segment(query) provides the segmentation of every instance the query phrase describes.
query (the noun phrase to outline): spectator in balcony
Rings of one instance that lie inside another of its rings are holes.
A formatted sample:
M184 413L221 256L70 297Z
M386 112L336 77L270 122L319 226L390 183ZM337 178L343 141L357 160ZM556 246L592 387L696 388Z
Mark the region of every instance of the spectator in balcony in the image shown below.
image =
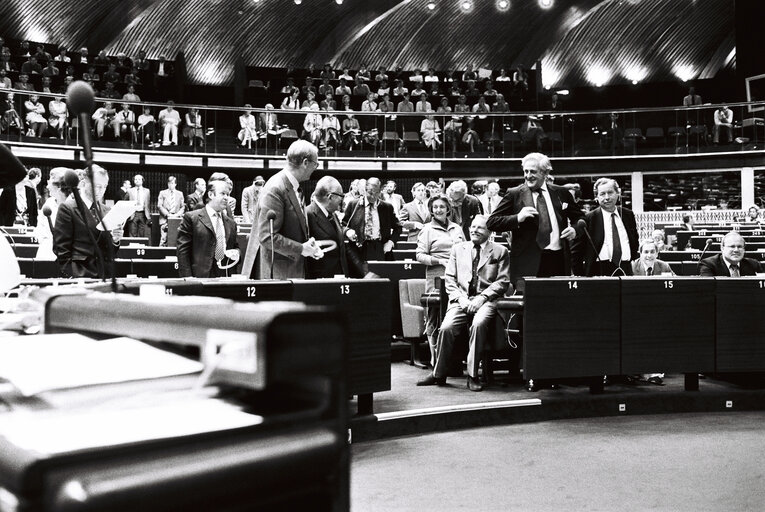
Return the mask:
M303 123L304 134L305 138L313 144L318 147L321 140L322 134L323 120L319 110L318 104L314 104L309 107Z
M477 98L481 96L481 92L476 88L476 84L475 81L469 81L467 84L467 88L465 92L466 97L472 99L473 99Z
M334 88L331 84L329 78L322 78L323 82L319 87L318 93L320 97L324 97L328 94L332 95L334 92Z
M114 125L115 135L115 139L125 141L129 140L131 144L136 143L135 117L135 113L130 109L130 105L126 103L122 103L122 109L116 114Z
M452 82L451 86L448 92L449 96L454 97L459 97L464 95L463 91L462 91L458 82L454 81L455 82Z
M0 120L0 127L2 132L8 131L9 133L11 128L21 131L23 130L23 124L15 106L15 93L11 92L8 92L5 99L0 106L1 117Z
M308 63L307 72L307 76L312 77L318 77L319 75L313 62Z
M336 76L335 72L333 71L330 63L326 63L323 68L322 72L320 74L320 78L323 80L334 80Z
M299 91L295 87L291 94L283 99L282 103L280 107L283 110L299 110L300 108Z
M96 70L95 65L89 65L86 72L83 74L82 79L87 82L87 81L98 82L100 81L100 77Z
M130 69L128 73L125 74L123 82L128 86L140 86L142 82L140 78L138 68L134 68Z
M506 69L502 68L498 77L496 77L495 81L502 82L508 82L512 80L510 76L507 75L507 73Z
M303 96L307 97L309 93L313 93L315 97L316 92L316 88L313 84L313 78L309 76L305 80L305 84L301 88L301 92Z
M379 86L377 91L377 95L378 97L382 97L383 95L390 94L391 89L388 84L387 80L382 80L384 81L379 82Z
M472 64L467 64L466 69L462 74L461 81L464 83L471 81L477 81L478 77L477 73L473 69Z
M427 112L432 111L432 106L428 99L427 93L424 92L419 95L419 100L415 107L415 111L419 113L420 112Z
M431 82L429 88L427 92L428 96L434 97L438 97L440 95L440 91L439 84L434 82Z
M139 50L137 58L134 61L134 67L141 71L149 71L151 67L150 61L146 57L146 52L143 50Z
M361 135L361 130L358 121L351 112L342 123L343 140L345 149L352 150L360 145Z
M424 146L428 149L436 150L440 147L442 143L439 137L441 131L437 120L434 119L433 112L432 110L428 111L425 119L421 123L420 132Z
M71 62L71 58L67 56L67 49L63 46L59 48L59 52L53 60L57 61L55 62L69 63Z
M12 88L13 83L12 85L11 79L7 77L7 71L4 69L0 68L0 88L8 89Z
M107 55L105 50L101 50L94 59L93 62L96 66L101 66L108 67L111 61Z
M151 106L143 106L143 113L138 118L138 123L137 134L143 144L145 142L149 143L149 147L154 147L158 144L155 143L155 130L156 122L155 118L151 112Z
M370 92L369 86L365 83L361 77L357 76L356 80L356 84L353 89L353 95L358 96L367 97Z
M380 66L378 72L375 77L375 81L379 83L385 82L389 82L389 77L384 66Z
M330 93L325 94L323 99L320 104L320 110L337 110L337 104L331 91Z
M396 97L402 97L409 92L407 87L404 87L403 82L401 79L397 79L396 82L396 86L393 90L393 96Z
M251 106L250 104L245 104L243 114L239 116L240 129L238 136L242 147L246 146L251 147L252 143L257 141L258 137L257 130L257 121L255 117L252 113Z
M30 43L27 41L21 41L18 53L21 57L27 58L32 54L30 46Z
M0 69L4 70L7 72L11 72L16 70L16 67L14 63L10 61L10 57L6 55L1 55L0 58Z
M42 71L42 75L46 77L55 77L59 75L60 71L56 66L54 60L48 60L46 67Z
M185 125L183 129L183 135L188 141L188 146L193 146L197 145L200 147L204 147L205 143L204 130L202 124L202 117L199 113L198 108L192 107L185 115Z
M714 112L714 119L713 140L714 144L719 144L720 135L720 131L725 132L725 142L731 142L732 138L733 117L733 113L727 106L723 104Z
M350 81L354 81L354 77L349 73L349 68L345 67L347 68L343 68L343 72L339 77L340 81L345 80L346 82Z
M412 84L413 86L422 84L424 78L420 69L415 69L414 74L410 75L409 80Z
M62 99L61 97L57 96L52 99L49 103L48 109L49 113L48 123L50 127L57 135L59 139L64 139L64 135L68 122L68 111L66 103Z
M473 118L469 118L465 127L464 132L462 136L462 142L468 149L471 153L475 152L476 147L480 145L480 137L475 127L475 122Z
M135 92L135 86L129 85L127 88L127 93L123 95L122 99L126 101L137 103L141 102L141 98Z
M116 57L116 70L121 73L125 73L132 69L133 65L132 60L126 56L124 52L119 52Z
M75 77L75 69L73 65L67 65L65 69L64 74L65 78L67 76Z
M426 83L438 83L440 80L436 73L435 69L431 67L432 68L428 68L427 75L423 76L423 81Z
M299 89L294 85L294 77L288 77L285 85L280 89L280 93L286 95L292 95L292 93L296 91L299 93Z
M694 87L690 87L687 95L683 99L683 106L689 106L702 105L703 102L701 96L697 94Z
M545 137L545 133L539 122L538 118L531 114L522 124L520 130L520 134L522 141L528 145L530 145L538 151L541 150L542 145L542 141Z
M41 86L41 93L50 94L53 92L51 86L51 78L46 76L43 76Z
M504 94L498 93L495 98L496 100L492 107L493 112L501 113L505 113L510 112L509 104L505 101Z
M44 45L40 44L36 44L36 50L34 55L37 59L37 61L42 63L46 63L52 59L51 55L45 49Z
M422 86L422 82L417 82L411 92L411 96L414 98L420 98L422 94L426 94L427 96L427 91L424 90Z
M174 74L174 70L173 65L169 62L167 62L164 56L160 56L155 68L154 75L155 91L156 89L158 95L163 98L167 97L169 84Z
M397 112L414 112L414 106L409 99L410 97L409 93L404 93L402 101L399 102L397 106Z
M302 109L311 108L315 105L318 110L319 106L318 101L317 103L315 99L315 95L313 92L309 91L307 94L307 99L302 103L301 108Z
M116 63L109 63L107 71L103 73L103 79L108 82L118 83L122 81L122 76L117 70Z
M488 115L484 115L492 111L488 103L486 103L486 96L480 96L477 103L472 107L472 112L477 114L476 119L476 129L483 133L489 129Z
M353 90L348 86L345 78L340 78L339 84L335 91L335 95L338 96L351 95Z
M339 121L335 115L331 113L327 113L324 117L322 127L322 148L333 149L338 146L338 135L340 131L340 125Z
M178 142L178 126L180 123L180 115L174 108L174 102L171 100L167 102L167 107L160 112L158 118L159 124L163 131L163 136L162 145L166 146L171 144L176 146Z
M350 105L351 101L350 95L347 94L342 97L341 102L341 106L340 110L348 112L353 110Z
M119 131L114 128L114 121L116 117L116 112L111 102L107 101L92 114L92 119L94 122L94 129L96 138L101 140L104 136L106 127L112 127L116 135Z
M27 135L41 138L47 129L48 123L44 116L46 111L44 106L39 101L39 97L37 94L33 94L24 102L25 110L25 118L27 125L29 128Z
M378 105L378 111L386 113L391 112L395 112L395 107L393 103L390 99L390 94L386 93L381 96L382 98Z
M522 96L526 91L528 91L528 75L524 69L522 65L518 65L513 75L513 85L515 89L519 91Z
M356 78L360 78L364 81L370 81L371 79L371 75L365 64L362 63L356 75Z
M108 80L105 85L105 89L101 93L101 97L112 99L121 99L122 96L119 91L115 89L114 83Z
M275 107L269 103L265 105L266 112L261 112L258 116L258 131L267 135L268 141L272 147L275 147L277 142L276 137L282 134L286 129L279 126L279 122L278 115L273 112L274 108Z
M66 93L67 90L70 84L74 82L74 77L70 76L65 76L64 79L63 87L60 89L60 93ZM94 95L95 93L95 87L94 89Z
M489 79L485 84L485 89L483 93L483 96L487 98L489 101L493 99L497 96L497 91L493 88L493 84Z
M33 74L42 74L42 67L38 62L36 56L30 56L27 61L22 64L20 72L28 75Z
M88 64L88 57L89 59L88 50L86 47L83 47L74 54L73 62L84 65Z

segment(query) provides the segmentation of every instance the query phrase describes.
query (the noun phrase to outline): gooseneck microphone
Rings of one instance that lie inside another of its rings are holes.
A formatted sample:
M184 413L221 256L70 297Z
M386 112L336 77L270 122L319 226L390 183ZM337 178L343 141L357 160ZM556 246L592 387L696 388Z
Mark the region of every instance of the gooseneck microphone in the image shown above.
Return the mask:
M66 94L66 102L69 109L72 113L78 117L83 149L87 168L89 175L92 175L92 169L93 157L90 130L90 117L95 108L95 94L91 86L87 83L83 81L74 81L68 86Z
M274 221L277 216L275 211L269 210L266 215L269 222L269 228L271 244L271 254L270 275L270 279L273 279L274 263L274 242L273 238L274 230Z
M600 259L599 252L596 247L592 239L588 229L587 224L585 220L580 218L577 222L577 227L581 229L585 234L590 246L592 249L598 265L601 276L602 274L602 260Z
M712 238L708 238L705 243L705 245L700 256L699 261L697 264L697 270L700 274L701 262L704 258L704 256L713 242Z

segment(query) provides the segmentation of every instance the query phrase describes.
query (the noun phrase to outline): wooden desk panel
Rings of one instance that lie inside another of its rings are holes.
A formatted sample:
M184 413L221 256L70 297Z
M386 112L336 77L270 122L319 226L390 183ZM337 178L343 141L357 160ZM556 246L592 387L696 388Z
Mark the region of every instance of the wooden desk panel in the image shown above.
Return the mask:
M765 371L765 280L761 277L744 277L736 279L724 278L715 278L716 286L716 372L744 372Z
M534 379L569 377L590 377L608 374L619 374L620 356L619 350L620 332L620 282L618 278L548 278L542 279L528 278L525 283L524 304L524 328L523 337L524 377Z
M714 371L715 294L715 280L706 278L680 277L665 278L659 277L629 277L621 279L622 322L622 374L629 374L655 372L682 373L698 373Z
M391 295L391 333L395 336L403 336L403 331L401 317L399 293L398 288L400 279L424 279L426 276L425 266L415 261L387 261L383 262L373 261L369 261L368 266L369 270L383 278L390 279Z

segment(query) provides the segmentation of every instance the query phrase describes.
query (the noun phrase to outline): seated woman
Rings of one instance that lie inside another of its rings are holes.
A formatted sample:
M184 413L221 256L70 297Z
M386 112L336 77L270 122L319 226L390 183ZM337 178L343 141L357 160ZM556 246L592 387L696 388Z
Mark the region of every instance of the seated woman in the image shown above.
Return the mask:
M45 112L45 108L39 101L39 96L36 94L32 94L24 103L26 114L25 119L29 129L26 135L41 138L45 132L48 126L48 123L44 116Z
M444 137L444 142L451 147L452 152L456 151L457 143L461 135L462 124L462 120L461 116L448 116L444 115L443 119L444 125L443 133ZM449 106L448 99L449 98L443 97L436 111L439 114L448 114L452 112L452 108Z
M67 106L62 97L56 97L49 102L49 115L48 122L50 127L57 135L59 139L64 139L64 135L68 122L68 111Z
M244 108L246 109L243 114L239 116L240 130L237 136L240 142L242 147L246 146L250 149L253 142L257 142L258 137L257 132L257 122L256 118L252 113L250 104L245 104Z
M323 119L322 130L323 134L322 141L322 146L328 149L337 147L338 143L338 136L340 129L339 121L335 115L331 113L327 113Z
M312 91L308 91L306 94L306 100L302 103L301 108L303 110L307 108L313 109L313 105L315 105L318 111L319 105L315 98L315 93Z
M135 113L130 109L130 105L123 102L121 111L117 113L114 124L115 134L115 138L119 138L123 141L130 141L131 144L135 143L136 139L135 120Z
M0 132L10 132L11 129L21 131L23 126L21 119L15 107L15 93L10 92L6 94L6 99L0 105Z
M352 113L348 113L346 119L343 121L342 128L344 147L351 151L355 148L358 148L360 144L361 130L358 121Z
M477 131L475 130L474 121L472 118L467 121L467 126L462 136L462 141L464 145L468 147L469 152L474 152L476 147L480 144L480 137Z
M306 139L318 147L320 144L322 133L323 120L321 114L318 113L319 109L318 104L315 104L309 107L302 126L304 130L303 135Z
M416 260L426 266L426 293L435 290L435 277L443 277L453 244L465 241L461 226L449 220L449 216L451 208L448 198L442 195L434 195L428 202L428 208L431 214L431 221L423 226L418 236L416 254ZM441 310L437 307L428 307L426 315L426 332L429 342L431 354L431 365L434 364L438 328L440 323L439 314Z
M289 96L285 96L281 104L280 108L283 110L300 110L299 92L298 88L294 88Z
M202 119L197 108L192 107L185 115L185 125L183 129L183 136L188 139L188 146L194 146L198 144L199 147L204 147L204 131L202 125Z
M423 143L427 149L437 150L441 145L441 141L439 137L441 131L437 120L434 119L433 112L432 110L427 112L425 119L421 123L420 131Z
M137 135L142 144L145 142L149 143L149 147L154 147L157 145L155 141L155 130L156 120L151 111L151 107L147 105L143 107L143 113L138 118L138 122Z

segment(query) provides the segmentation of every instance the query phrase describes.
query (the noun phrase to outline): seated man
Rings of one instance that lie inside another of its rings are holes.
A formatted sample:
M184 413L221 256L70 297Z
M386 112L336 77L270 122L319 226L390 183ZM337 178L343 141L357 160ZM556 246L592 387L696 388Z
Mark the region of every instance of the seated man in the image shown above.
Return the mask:
M159 113L158 121L163 131L162 145L166 146L171 144L176 146L178 142L178 127L180 123L180 115L174 108L174 101L167 101L167 107Z
M653 239L647 239L642 241L639 247L639 258L632 262L632 267L633 275L638 276L648 276L668 274L675 275L668 263L657 258L658 252L656 244Z
M714 112L714 117L713 140L714 144L718 144L720 140L720 132L723 131L725 135L725 142L731 142L732 138L733 124L733 113L726 105L722 105Z
M707 276L711 277L716 276L729 277L752 276L756 275L761 269L760 263L754 259L744 257L745 253L745 242L743 237L739 232L731 231L724 236L721 242L722 254L706 258L699 262L699 272L701 276Z
M478 368L487 340L489 329L497 314L496 301L508 292L510 275L510 261L508 249L489 240L490 231L486 228L486 216L477 214L470 227L470 235L471 241L455 244L451 251L445 274L446 291L449 297L449 305L438 335L435 366L432 374L418 382L417 386L434 385L444 385L451 365L455 341L460 334L467 331L469 336L468 367L467 387L472 391L480 391L484 388L478 379Z

